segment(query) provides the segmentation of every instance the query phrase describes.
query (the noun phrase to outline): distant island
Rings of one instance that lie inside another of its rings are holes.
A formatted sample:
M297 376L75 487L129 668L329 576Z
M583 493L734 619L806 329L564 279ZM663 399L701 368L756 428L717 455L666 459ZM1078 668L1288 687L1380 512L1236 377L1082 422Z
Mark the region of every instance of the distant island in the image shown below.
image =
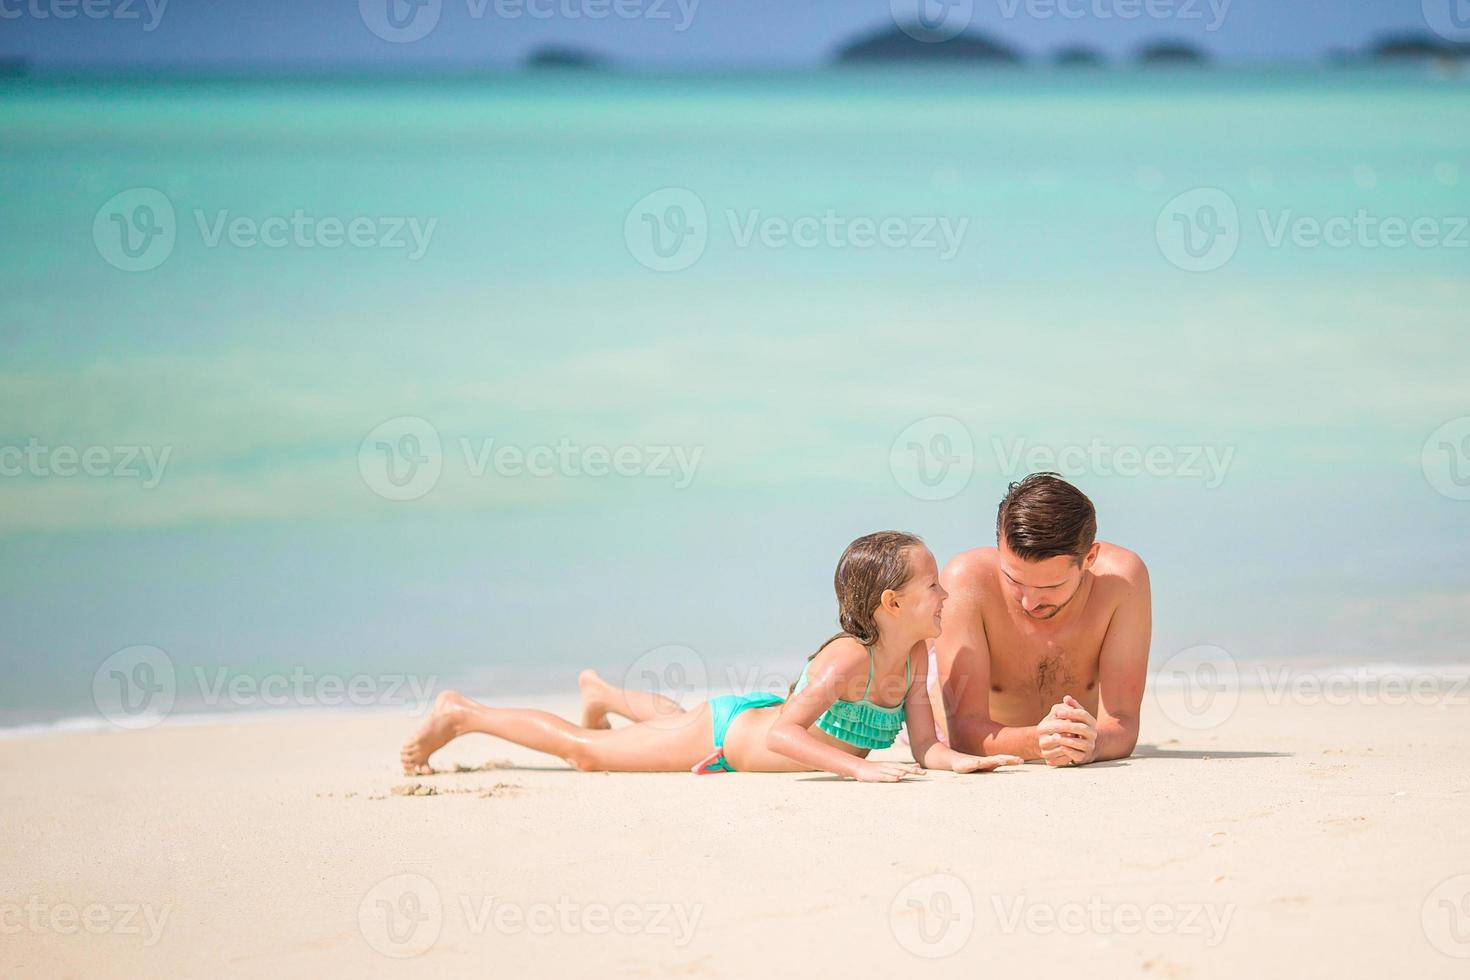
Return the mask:
M29 73L31 63L29 58L22 56L0 56L0 77L22 77Z
M1405 61L1454 61L1470 59L1470 44L1452 42L1429 34L1397 34L1379 37L1370 50L1370 57L1376 61L1398 62Z
M1021 65L1025 58L1019 51L1001 42L981 35L965 33L943 40L923 41L916 38L930 33L921 27L915 26L908 29L893 28L866 35L840 48L836 57L837 64L962 62L1003 66Z
M1203 66L1209 64L1209 57L1201 50L1184 42L1176 41L1159 41L1147 45L1140 49L1136 59L1138 64L1146 66Z
M579 70L602 69L608 67L607 62L602 58L590 52L572 48L550 46L536 49L528 57L525 62L525 67L530 70L551 69L575 69Z
M1083 46L1069 46L1059 49L1053 56L1053 63L1060 67L1099 67L1104 65L1106 60L1101 53L1094 49Z

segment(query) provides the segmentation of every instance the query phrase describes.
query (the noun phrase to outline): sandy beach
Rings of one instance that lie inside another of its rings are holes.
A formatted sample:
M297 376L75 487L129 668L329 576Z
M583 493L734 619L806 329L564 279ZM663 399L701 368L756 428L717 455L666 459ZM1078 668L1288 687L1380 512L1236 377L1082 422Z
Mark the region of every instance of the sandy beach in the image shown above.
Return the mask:
M1173 723L1150 691L1139 752L1129 761L1058 771L1035 765L973 777L939 773L898 785L863 785L818 775L579 774L552 760L482 736L464 738L434 759L450 772L410 780L396 772L396 749L412 722L385 714L157 728L135 733L56 735L0 741L3 886L0 974L38 977L420 975L691 977L926 975L977 977L1078 972L1093 976L1453 977L1470 970L1469 708L1463 691L1446 703L1312 705L1246 693L1226 723L1198 733Z

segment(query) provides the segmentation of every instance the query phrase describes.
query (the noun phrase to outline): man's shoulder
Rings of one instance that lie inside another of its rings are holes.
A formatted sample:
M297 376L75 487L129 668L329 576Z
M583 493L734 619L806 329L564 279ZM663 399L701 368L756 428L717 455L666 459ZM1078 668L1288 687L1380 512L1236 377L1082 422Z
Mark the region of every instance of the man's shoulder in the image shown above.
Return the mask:
M1134 585L1147 581L1148 571L1143 559L1135 552L1121 546L1107 542L1099 542L1099 553L1093 568L1094 574L1115 576Z
M953 584L975 584L989 576L993 576L998 565L999 553L997 547L980 547L957 553L947 561L941 574L941 581L948 587Z

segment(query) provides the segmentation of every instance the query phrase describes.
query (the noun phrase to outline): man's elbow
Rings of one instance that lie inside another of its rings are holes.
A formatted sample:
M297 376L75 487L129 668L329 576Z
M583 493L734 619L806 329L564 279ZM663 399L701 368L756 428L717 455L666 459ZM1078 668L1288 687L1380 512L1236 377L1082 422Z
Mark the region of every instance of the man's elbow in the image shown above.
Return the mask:
M1103 751L1099 752L1095 761L1111 761L1129 758L1136 749L1138 740L1138 723L1133 720L1119 719L1112 737L1108 739Z

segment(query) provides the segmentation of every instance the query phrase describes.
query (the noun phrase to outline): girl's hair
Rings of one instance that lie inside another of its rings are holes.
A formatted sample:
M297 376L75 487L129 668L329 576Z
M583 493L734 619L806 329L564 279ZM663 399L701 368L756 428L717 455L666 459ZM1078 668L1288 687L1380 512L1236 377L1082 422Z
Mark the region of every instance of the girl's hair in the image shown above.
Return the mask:
M850 636L866 646L878 641L878 632L874 615L886 590L900 590L909 581L911 574L909 551L924 544L918 536L901 531L881 531L865 535L850 543L839 560L834 577L834 586L838 604L838 620L842 630L827 640L808 659L808 663L835 640Z

